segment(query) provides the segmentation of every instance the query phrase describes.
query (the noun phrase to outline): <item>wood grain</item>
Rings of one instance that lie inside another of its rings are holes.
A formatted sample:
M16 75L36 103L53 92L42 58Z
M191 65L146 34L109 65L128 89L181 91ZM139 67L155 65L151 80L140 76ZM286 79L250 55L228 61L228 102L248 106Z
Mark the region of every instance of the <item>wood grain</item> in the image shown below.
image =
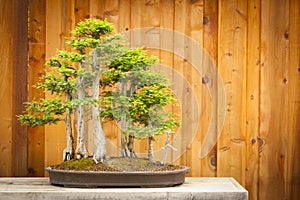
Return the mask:
M261 58L262 66L261 73L260 116L261 120L260 125L260 136L261 144L260 148L259 187L259 199L286 199L287 195L285 186L287 178L287 156L288 122L288 86L287 82L288 78L288 41L285 35L288 29L289 9L289 5L287 1L277 1L276 5L271 1L262 1L261 8L263 10L261 20L261 45L262 43ZM278 21L278 16L281 16L281 20Z
M53 199L122 199L126 198L131 199L142 199L146 200L157 199L209 199L222 200L220 199L245 200L247 199L247 191L243 188L233 178L212 178L190 177L186 179L186 184L174 187L152 188L75 188L59 187L50 185L48 178L4 178L0 179L0 198L10 200L21 199L25 200L38 199L44 199L46 200Z
M118 11L119 16L118 17L118 27L117 31L122 32L128 31L130 29L131 25L131 5L130 0L119 0Z
M260 21L260 12L261 14L260 5L260 0L254 1L248 1L248 6L247 45L247 55L246 82L247 86L246 87L246 136L246 176L245 178L246 182L244 186L248 188L250 199L258 199L257 193L258 195L259 173L259 130L259 118L260 90L259 91L260 83L260 70L261 66L260 59L260 48L261 44L260 39L260 32L261 28Z
M208 58L204 59L209 59L216 65L214 66L209 65L211 69L211 67L217 67L218 55L218 2L215 0L211 1L211 0L204 1L203 22L203 48L207 53ZM201 159L201 165L202 167L201 172L201 176L210 177L216 176L217 164L217 144L215 144L210 153L205 157ZM203 119L211 123L211 117L214 115L217 120L217 108L215 112L210 108L218 106L217 101L211 99L211 94L205 93L207 94L202 96L204 102L206 102L203 107L204 110L203 113L204 116ZM202 80L203 86L201 87L207 87L208 84L211 84L214 89L213 91L217 97L217 74L212 74L207 83L204 80L205 75L204 74ZM216 142L217 140L217 123L215 123L214 128L213 137ZM203 140L207 133L207 129L203 129L202 134ZM204 60L204 63L210 62L208 60ZM202 141L201 146L205 145ZM207 104L210 102L212 104ZM202 122L200 126L202 127Z
M13 29L11 21L12 15L13 5L12 1L0 0L0 8L1 12L0 19L0 35L1 45L6 48L0 48L0 71L1 69L0 78L0 110L1 108L0 117L0 127L1 131L0 150L0 176L12 176L12 120L12 57L12 52L13 48L12 43L13 39L12 34Z
M288 36L289 44L289 52L288 83L288 139L287 176L287 180L285 192L288 199L300 199L300 161L299 157L300 153L300 94L299 90L300 88L300 26L300 2L296 0L291 0L289 7L289 29L286 36Z
M202 144L203 139L203 135L205 134L210 121L206 119L210 118L211 112L210 108L211 108L210 96L206 86L202 82L202 77L206 75L195 72L193 68L196 68L196 66L191 65L189 66L185 66L184 73L191 85L193 91L197 97L198 105L185 105L191 107L191 116L194 117L197 115L193 106L198 106L201 113L197 123L193 126L199 127L196 131L194 140L191 140L192 144L190 146L189 151L187 151L188 155L190 153L187 163L192 163L189 165L192 165L194 170L189 174L192 176L200 176L203 167L204 169L208 165L201 165L201 160L199 157L199 148ZM185 35L194 39L196 45L203 46L203 19L204 5L204 1L190 1L189 5L187 5L187 12L190 12L190 16L186 20L187 27ZM201 61L204 59L197 59L204 56L202 52L194 53L195 49L195 46L190 44L185 44L190 46L186 56L191 58L190 62L195 63L199 60ZM191 134L185 133L187 137L192 137ZM190 98L188 93L187 98ZM191 123L188 124L192 125Z
M48 0L50 1L46 1L46 17L46 39L47 43L46 48L46 59L48 59L56 54L56 50L64 48L64 43L62 42L64 35L63 28L66 24L62 20L62 16L63 9L62 0L57 0L53 1ZM52 164L62 162L63 148L64 150L66 142L65 133L64 122L60 122L56 125L45 125L45 165L48 166ZM44 98L51 97L51 93L46 93Z
M218 162L217 176L231 176L238 180L243 186L245 183L245 140L246 136L245 129L246 98L245 100L246 86L246 52L247 10L247 5L245 1L222 1L219 5L219 29L218 66L225 85L227 108L226 118L221 137L218 143Z
M3 161L1 158L1 168L4 167L1 171L1 175L12 176L27 176L27 127L22 126L17 120L16 115L20 114L24 108L23 102L27 100L27 47L28 43L27 32L28 28L27 25L28 1L24 1L20 2L16 1L11 1L9 2L1 2L1 9L3 13L1 16L1 39L6 48L1 48L0 52L1 60L1 71L3 71L1 80L1 90L0 94L1 98L1 108L3 115L1 115L1 127L3 131L3 139L1 143L1 154L3 154Z
M174 30L179 32L183 34L186 33L186 29L190 27L187 25L190 14L188 8L189 10L189 3L186 1L175 1L174 14ZM174 70L187 80L189 83L188 77L185 77L185 74L188 74L188 70L183 70L189 65L187 62L185 49L183 45L186 45L184 39L185 38L174 38L174 49L180 49L184 57L180 57L176 56L174 58ZM178 164L187 165L187 160L190 159L191 151L187 152L188 148L187 140L187 136L184 134L182 134L182 137L180 146L176 147L179 151L184 154L179 158L177 162ZM189 98L187 90L191 89L185 87L184 82L177 86L180 93L182 103L180 104L181 108L181 115L191 115L191 109L184 109L184 107L188 107L187 103L188 96ZM181 126L182 132L186 133L188 129L187 124L190 119L182 118L181 122ZM191 176L191 171L186 175Z
M174 36L171 34L166 33L166 31L161 31L160 34L160 43L159 48L161 49L160 54L160 60L159 65L160 63L159 71L166 75L170 78L170 82L171 88L174 92L174 86L173 82L175 81L172 75L172 71L174 67L174 54L171 52L167 51L167 49L174 49ZM161 5L160 11L161 15L160 22L160 27L164 30L173 30L174 28L174 1L161 1ZM174 160L173 151L169 149L167 156L167 161L169 162L173 162ZM178 106L174 105L170 106L169 110L174 112L178 112L179 110ZM166 135L162 135L164 136L159 138L165 142L166 138ZM161 149L165 146L163 145L159 147ZM172 134L171 138L175 137Z
M46 20L45 16L46 10L46 2L44 1L34 0L36 1L31 1L30 9L29 34L29 48L28 83L28 100L38 100L45 97L43 91L31 87L38 82L44 73L45 54L46 40L45 36L46 30ZM44 162L45 158L45 127L36 127L28 129L28 176L43 176L44 172L43 167L45 166Z
M90 1L88 0L75 0L75 24L76 24L81 21L90 17L89 11L90 7Z
M27 75L28 64L27 66L28 54L28 37L27 35L28 31L27 20L28 12L29 0L20 1L14 0L16 1L12 1L13 5L13 14L12 19L13 29L12 33L13 37L12 50L12 108L12 164L13 168L12 173L15 176L27 176L27 155L28 151L27 144L27 127L22 125L17 119L17 115L21 114L24 109L24 105L23 102L27 101L27 83L28 79Z

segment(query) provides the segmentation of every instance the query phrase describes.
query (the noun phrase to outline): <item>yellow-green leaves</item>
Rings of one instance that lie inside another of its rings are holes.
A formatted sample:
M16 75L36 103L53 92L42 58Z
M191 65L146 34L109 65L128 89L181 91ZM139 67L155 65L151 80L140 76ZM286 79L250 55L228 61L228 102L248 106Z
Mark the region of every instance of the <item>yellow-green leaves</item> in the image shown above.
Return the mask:
M113 25L106 20L106 19L102 21L100 20L86 19L85 21L79 22L74 31L72 31L73 34L78 37L84 37L84 38L88 37L96 39L99 39L100 37L100 36L111 33L115 30L114 29Z

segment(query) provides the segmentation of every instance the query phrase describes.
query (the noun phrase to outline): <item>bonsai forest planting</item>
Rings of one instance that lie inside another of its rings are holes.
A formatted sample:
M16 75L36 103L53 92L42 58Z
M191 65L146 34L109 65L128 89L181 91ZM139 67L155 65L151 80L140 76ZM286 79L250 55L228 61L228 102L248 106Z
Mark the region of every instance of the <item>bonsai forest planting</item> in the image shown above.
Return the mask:
M34 127L49 124L55 124L62 120L65 124L66 143L66 147L62 153L62 164L55 166L61 169L76 170L130 171L135 170L152 171L154 166L159 170L169 170L176 167L170 164L166 164L166 160L168 149L173 148L170 143L171 135L179 125L179 115L169 111L168 107L178 103L176 98L171 89L167 78L157 71L151 69L159 60L143 48L130 48L123 36L114 32L114 26L107 21L88 19L77 24L76 28L71 33L71 37L67 39L67 50L58 50L55 56L48 59L46 63L46 72L34 87L48 93L47 98L26 102L24 113L18 116L19 121L24 125ZM120 164L116 163L116 158L110 158L106 150L106 139L102 124L108 121L116 121L120 130L121 137ZM162 160L155 161L153 145L157 136L165 133L165 150ZM138 158L138 153L134 148L134 140L147 139L148 158ZM91 118L94 146L94 152L88 152L86 141L87 117ZM126 169L126 162L135 162L134 168ZM74 122L76 126L76 133L72 130ZM73 140L76 135L76 144Z

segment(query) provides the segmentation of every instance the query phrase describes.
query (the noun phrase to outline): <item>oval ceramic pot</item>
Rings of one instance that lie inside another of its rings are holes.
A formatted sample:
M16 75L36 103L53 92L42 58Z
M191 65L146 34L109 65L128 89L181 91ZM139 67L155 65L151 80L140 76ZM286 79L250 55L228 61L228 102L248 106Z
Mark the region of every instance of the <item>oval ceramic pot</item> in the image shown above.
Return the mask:
M82 171L62 170L52 169L51 167L47 167L46 170L49 174L51 184L60 186L71 187L166 187L179 185L184 183L186 173L189 169L189 167L183 166L182 169L170 171L156 171L134 172L127 172L87 171Z

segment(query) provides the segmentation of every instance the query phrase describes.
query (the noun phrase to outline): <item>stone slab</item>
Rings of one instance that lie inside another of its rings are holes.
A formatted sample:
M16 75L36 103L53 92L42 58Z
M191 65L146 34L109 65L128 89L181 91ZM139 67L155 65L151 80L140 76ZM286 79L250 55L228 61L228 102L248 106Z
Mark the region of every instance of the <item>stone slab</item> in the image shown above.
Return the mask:
M52 199L56 200L65 199L112 199L132 200L136 199L140 200L161 199L180 200L184 199L215 200L225 199L236 200L248 200L248 193L234 178L216 178L194 177L187 177L185 183L179 186L174 187L154 188L73 188L59 187L51 185L48 178L0 178L0 199L9 200L15 200L19 199L24 200L44 199L45 200Z

